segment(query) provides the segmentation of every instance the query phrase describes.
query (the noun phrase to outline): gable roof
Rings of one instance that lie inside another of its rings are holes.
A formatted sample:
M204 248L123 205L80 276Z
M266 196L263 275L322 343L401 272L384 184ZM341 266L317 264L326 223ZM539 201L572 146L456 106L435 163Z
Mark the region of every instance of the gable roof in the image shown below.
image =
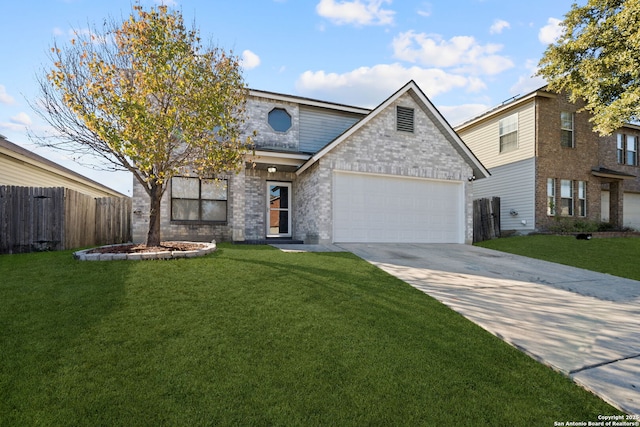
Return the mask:
M373 119L401 96L407 93L414 99L458 153L472 167L474 176L478 179L490 176L488 171L471 151L441 114L412 79L404 86L375 108L370 113L315 154L300 167L296 172L298 175L308 168L337 146L343 142Z

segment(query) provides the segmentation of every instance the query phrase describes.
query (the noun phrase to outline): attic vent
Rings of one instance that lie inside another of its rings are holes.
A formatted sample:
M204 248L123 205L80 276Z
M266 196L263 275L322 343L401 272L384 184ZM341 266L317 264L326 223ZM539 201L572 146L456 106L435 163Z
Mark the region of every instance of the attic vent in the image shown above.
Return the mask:
M397 106L397 130L407 132L414 132L414 109L400 106Z

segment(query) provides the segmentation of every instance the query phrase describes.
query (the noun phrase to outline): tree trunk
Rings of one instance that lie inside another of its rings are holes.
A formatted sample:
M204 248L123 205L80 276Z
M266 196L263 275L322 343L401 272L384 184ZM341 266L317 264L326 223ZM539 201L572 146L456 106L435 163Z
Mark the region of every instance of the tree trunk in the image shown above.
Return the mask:
M148 246L159 246L161 242L161 217L160 213L161 209L161 200L163 192L163 187L154 182L149 193L150 201L149 226L146 244Z

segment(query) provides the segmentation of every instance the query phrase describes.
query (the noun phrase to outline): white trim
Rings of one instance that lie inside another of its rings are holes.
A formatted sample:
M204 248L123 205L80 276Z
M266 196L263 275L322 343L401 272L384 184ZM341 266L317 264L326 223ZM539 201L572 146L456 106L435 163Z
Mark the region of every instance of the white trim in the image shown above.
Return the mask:
M252 89L248 91L250 96L297 104L317 107L354 113L362 114L366 114L370 113L370 109L334 103L283 94L261 91Z

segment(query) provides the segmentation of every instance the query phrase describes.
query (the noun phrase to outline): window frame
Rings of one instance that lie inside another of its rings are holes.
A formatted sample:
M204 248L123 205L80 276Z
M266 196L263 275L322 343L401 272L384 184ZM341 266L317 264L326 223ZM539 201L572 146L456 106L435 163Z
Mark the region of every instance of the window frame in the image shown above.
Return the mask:
M203 178L184 176L174 176L171 180L171 195L170 199L171 203L170 216L171 223L202 224L226 224L228 221L229 196L228 179L224 178ZM176 197L176 189L174 185L177 179L198 180L198 194L197 198L192 197ZM186 201L197 202L198 210L196 219L182 218L176 218L176 201ZM217 203L224 202L224 219L203 219L207 202L215 202ZM214 182L221 183L224 185L224 198L219 198L203 197L203 183L205 184Z
M547 216L555 216L557 211L556 208L556 202L555 198L556 194L556 183L554 178L547 178Z
M577 181L577 195L576 199L577 201L576 212L576 216L583 217L587 216L587 181Z
M562 147L571 148L575 148L575 137L574 133L575 127L575 120L574 113L565 111L560 112L561 132L561 140L560 142ZM565 116L568 116L570 119L570 128L565 127ZM565 143L565 139L564 135L569 133L570 137L568 143L569 144Z
M274 107L268 112L267 117L267 122L273 131L280 133L287 133L293 126L293 120L292 115L288 112L286 108L280 107ZM289 121L286 129L282 128L276 123L276 127L272 122L272 116L275 111L282 112L287 116Z
M559 211L561 216L574 216L574 185L572 180L560 179L560 209ZM569 184L568 195L565 191L565 184Z
M637 135L632 135L620 133L616 133L616 154L618 165L638 166L638 143L639 139ZM632 149L629 148L633 145Z
M637 152L638 146L637 141L638 143L638 138L634 135L625 135L625 164L631 166L638 166L638 159ZM630 149L630 138L633 143L633 149Z
M519 119L517 112L499 120L498 126L499 128L499 154L506 153L517 150L519 147L518 135ZM515 135L515 141L504 141L510 136ZM516 129L512 130L513 126Z

